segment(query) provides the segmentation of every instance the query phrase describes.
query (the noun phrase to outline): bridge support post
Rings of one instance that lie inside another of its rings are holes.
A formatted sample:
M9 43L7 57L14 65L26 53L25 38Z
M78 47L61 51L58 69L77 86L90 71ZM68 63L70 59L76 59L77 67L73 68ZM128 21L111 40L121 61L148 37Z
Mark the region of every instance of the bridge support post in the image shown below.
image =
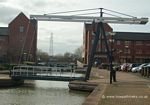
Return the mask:
M112 83L112 79L114 79L114 83L116 80L116 74L114 72L116 71L113 70L112 59L112 52L110 52L108 44L107 39L104 28L103 22L99 22L97 25L97 30L95 34L94 45L93 43L92 49L90 54L90 58L88 64L87 72L86 73L85 80L88 80L90 76L91 69L94 61L94 57L96 50L99 39L100 34L103 35L104 40L106 49L107 51L107 56L109 60L109 62L110 66L109 64L110 72L110 85Z
M95 33L94 44L92 45L92 49L90 54L90 58L88 62L88 66L85 78L85 80L89 80L91 69L94 61L94 57L96 50L99 39L99 36L100 34L103 35L104 40L106 49L107 51L107 56L109 60L109 65L110 63L109 67L110 65L110 83L111 85L112 81L113 78L115 83L116 81L116 75L114 69L113 71L112 59L113 61L112 56L112 52L110 52L108 44L107 39L105 32L105 31L103 23L104 24L101 20L97 25L97 29ZM100 17L104 16L103 15L103 11L102 13L103 8L100 8ZM102 39L101 40L102 42Z
M88 62L87 72L86 73L85 80L88 80L90 76L91 69L94 61L94 57L96 50L97 45L99 40L100 32L100 23L97 24L97 29L95 33L94 44L93 43L90 55L90 58ZM94 22L94 24L95 24L95 23Z

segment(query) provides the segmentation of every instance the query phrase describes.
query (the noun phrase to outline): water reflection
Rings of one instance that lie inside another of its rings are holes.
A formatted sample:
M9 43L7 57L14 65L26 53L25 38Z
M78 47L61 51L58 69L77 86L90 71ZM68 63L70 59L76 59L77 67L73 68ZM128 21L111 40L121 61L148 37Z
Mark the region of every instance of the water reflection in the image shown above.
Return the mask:
M0 105L81 105L84 101L85 98L88 94L89 93L73 91L69 91L68 86L68 82L64 82L48 81L27 81L25 85L20 87L5 89L0 89Z

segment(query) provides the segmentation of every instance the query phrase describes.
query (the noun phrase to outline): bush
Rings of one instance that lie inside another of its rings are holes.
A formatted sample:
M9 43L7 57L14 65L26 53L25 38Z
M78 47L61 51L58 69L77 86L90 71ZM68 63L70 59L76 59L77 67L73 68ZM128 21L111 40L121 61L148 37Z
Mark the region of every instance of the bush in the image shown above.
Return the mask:
M13 68L13 66L16 66L16 64L1 64L0 66L0 70L9 70Z
M28 65L35 65L36 63L35 62L25 61L24 60L23 64Z

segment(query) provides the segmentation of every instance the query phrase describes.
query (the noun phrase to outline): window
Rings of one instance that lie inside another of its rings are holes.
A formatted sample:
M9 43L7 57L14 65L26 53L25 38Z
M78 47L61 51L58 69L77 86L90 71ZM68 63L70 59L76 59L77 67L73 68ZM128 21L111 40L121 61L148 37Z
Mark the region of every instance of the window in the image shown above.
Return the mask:
M19 29L20 32L24 32L24 26L20 26Z
M98 52L102 51L100 50L100 46L98 46L97 49Z
M94 43L94 38L92 41L92 46Z
M105 32L106 36L110 35L109 32Z
M125 45L130 45L130 41L125 41L125 43L124 41Z
M150 53L149 51L147 51L144 53L149 55Z
M130 49L124 49L124 53L126 54L130 54Z
M150 46L150 43L145 44L148 46Z
M142 41L136 41L136 45L142 45Z
M98 44L99 46L101 44L99 39Z
M24 41L22 40L24 39L20 38L20 42Z
M142 50L138 50L137 49L136 54L142 54Z
M120 45L122 43L119 41L117 41L117 45Z
M145 41L143 42L147 45L145 46L150 46L150 41Z

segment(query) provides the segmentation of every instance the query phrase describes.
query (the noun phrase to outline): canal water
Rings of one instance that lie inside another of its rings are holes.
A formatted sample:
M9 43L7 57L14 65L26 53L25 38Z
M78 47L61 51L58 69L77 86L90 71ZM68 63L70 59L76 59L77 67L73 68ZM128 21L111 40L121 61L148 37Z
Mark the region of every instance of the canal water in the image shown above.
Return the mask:
M0 105L82 105L82 104L87 96L90 94L86 92L82 92L69 90L68 86L68 82L64 82L50 81L25 81L25 85L19 87L7 88L0 89Z

